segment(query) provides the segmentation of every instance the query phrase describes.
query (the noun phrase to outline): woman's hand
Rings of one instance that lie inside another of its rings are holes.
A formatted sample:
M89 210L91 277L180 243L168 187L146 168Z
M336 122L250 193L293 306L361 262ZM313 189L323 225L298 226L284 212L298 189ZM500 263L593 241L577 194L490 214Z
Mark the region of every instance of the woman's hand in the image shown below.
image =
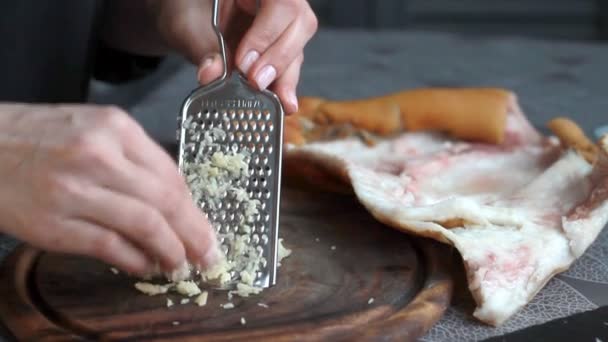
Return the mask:
M45 250L78 254L98 258L127 272L143 275L155 269L158 262L164 271L173 271L187 261L206 267L219 256L215 235L208 222L192 201L184 181L171 157L149 138L141 127L121 110L113 107L83 106L49 106L0 104L0 230Z
M227 43L229 58L229 66L234 65L260 89L266 89L270 85L280 98L287 113L294 113L298 108L296 89L304 56L304 47L317 30L317 19L306 0L261 0L259 9L256 15L256 0L220 0L220 26ZM212 0L150 0L160 32L169 45L186 55L191 61L199 66L198 77L201 84L206 84L218 78L223 70L216 37L211 25Z

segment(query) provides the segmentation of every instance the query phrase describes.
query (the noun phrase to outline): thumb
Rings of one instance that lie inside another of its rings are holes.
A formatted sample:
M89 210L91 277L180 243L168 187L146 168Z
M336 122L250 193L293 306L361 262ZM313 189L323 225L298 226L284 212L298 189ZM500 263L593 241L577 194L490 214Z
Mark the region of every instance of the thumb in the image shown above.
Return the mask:
M205 85L210 83L215 80L221 76L224 68L222 60L220 54L216 52L213 52L208 54L204 57L199 65L197 76L198 81L201 85Z

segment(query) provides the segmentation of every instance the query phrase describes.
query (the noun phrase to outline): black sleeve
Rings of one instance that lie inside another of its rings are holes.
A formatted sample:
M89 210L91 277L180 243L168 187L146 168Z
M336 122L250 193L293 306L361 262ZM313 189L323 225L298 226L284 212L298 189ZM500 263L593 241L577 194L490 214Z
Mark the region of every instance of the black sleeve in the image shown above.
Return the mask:
M142 56L133 54L112 48L100 40L96 49L93 66L93 77L98 80L110 83L121 83L136 80L144 77L155 71L163 61L164 57L158 57Z

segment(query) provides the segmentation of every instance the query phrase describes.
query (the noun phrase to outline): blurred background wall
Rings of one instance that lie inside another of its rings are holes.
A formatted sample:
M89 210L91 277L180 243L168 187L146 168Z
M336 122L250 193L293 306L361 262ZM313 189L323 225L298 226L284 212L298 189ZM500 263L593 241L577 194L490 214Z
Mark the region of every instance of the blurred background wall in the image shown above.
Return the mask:
M548 39L593 40L608 40L608 0L602 0L308 0L317 14L322 26L339 28L382 29L401 29L451 32L469 34L527 36Z

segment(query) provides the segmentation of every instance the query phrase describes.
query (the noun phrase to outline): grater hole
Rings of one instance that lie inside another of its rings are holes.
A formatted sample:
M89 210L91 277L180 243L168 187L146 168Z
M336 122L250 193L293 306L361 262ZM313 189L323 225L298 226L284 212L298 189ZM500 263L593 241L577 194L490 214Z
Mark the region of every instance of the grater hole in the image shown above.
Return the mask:
M266 178L262 177L260 180L260 184L262 187L266 187L267 186L267 182Z
M264 153L264 145L260 143L261 144L257 144L257 148L259 152L260 153Z
M247 110L246 113L247 119L251 120L253 117L253 111L251 110Z
M256 110L254 111L255 117L258 121L259 120L262 118L262 114L260 110Z
M261 120L258 124L260 131L263 131L261 132L265 131L266 127L266 123L262 121Z
M246 130L244 131L248 130L248 126L249 126L247 121L243 120L240 123L241 126L243 130Z
M232 122L232 126L234 130L238 130L240 126L239 127L239 122L237 120L233 120Z
M267 148L267 152L268 154L272 154L273 153L273 149L272 145L269 145Z
M245 116L245 114L243 110L239 110L237 113L238 115L238 119L243 120Z
M267 126L269 131L272 132L274 130L274 126L272 122L269 122Z
M235 137L233 133L228 133L227 138L228 136L228 141L231 142L233 142Z
M270 197L270 192L266 189L264 189L263 194L264 192L264 197L267 199L271 198Z
M249 125L251 130L254 131L256 130L257 126L256 122L252 120L250 122L249 120Z
M269 119L270 121L271 115L269 110L265 110L263 111L264 119L268 121Z
M247 132L245 134L245 138L246 142L250 142L252 141L252 137L251 133Z
M265 133L263 136L263 141L264 143L268 143L270 139L270 136L269 135Z
M260 141L260 134L257 132L256 131L253 135L254 137L254 141L257 143L261 142Z
M236 133L237 142L243 142L243 133L239 132Z

